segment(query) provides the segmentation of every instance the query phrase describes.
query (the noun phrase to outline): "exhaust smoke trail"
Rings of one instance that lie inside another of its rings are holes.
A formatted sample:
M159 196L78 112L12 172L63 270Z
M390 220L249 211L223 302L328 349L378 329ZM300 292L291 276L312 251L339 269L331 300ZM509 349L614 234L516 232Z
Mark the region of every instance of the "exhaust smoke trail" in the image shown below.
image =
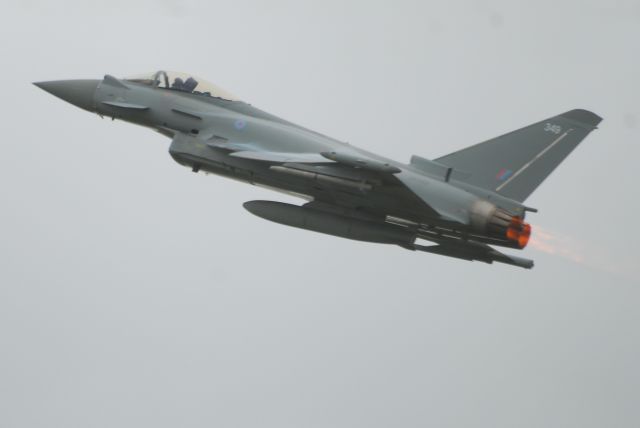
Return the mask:
M538 226L534 226L533 229L535 231L530 240L529 246L548 254L559 256L579 264L584 264L585 260L584 251L584 246L580 245L570 238L558 235Z
M583 266L612 274L627 279L638 280L640 277L640 268L632 258L626 252L620 256L615 257L604 248L591 243L587 243L565 235L560 234L539 226L533 226L534 232L530 238L529 246L539 251L550 255L557 256Z

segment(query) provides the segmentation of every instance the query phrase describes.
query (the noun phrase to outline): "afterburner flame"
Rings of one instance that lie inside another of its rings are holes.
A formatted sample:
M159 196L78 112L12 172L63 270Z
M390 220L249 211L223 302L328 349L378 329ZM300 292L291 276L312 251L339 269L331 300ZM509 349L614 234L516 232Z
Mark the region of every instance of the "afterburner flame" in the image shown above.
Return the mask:
M635 254L618 252L612 253L611 249L587 240L583 237L577 238L536 225L536 235L531 239L530 247L551 256L564 259L588 268L612 274L616 277L637 282L640 272Z
M518 248L522 249L526 247L531 235L531 227L529 224L524 222L522 218L514 216L511 220L510 224L506 232L506 238L517 243Z

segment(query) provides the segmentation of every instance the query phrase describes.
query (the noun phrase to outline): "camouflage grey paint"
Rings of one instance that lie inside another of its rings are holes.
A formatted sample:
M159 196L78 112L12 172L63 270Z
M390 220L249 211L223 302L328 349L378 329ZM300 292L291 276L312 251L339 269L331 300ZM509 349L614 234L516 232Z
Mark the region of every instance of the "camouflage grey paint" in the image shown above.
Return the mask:
M534 262L496 251L488 244L523 249L532 230L524 221L526 211L536 211L522 204L537 187L602 119L586 110L574 110L432 161L415 155L408 165L390 160L291 123L242 102L123 80L108 75L102 80L74 80L36 83L40 88L75 105L103 116L123 120L153 129L171 138L170 155L179 163L197 172L201 170L258 185L266 186L300 196L309 202L302 207L267 201L253 201L245 204L245 208L256 215L282 224L361 241L396 244L408 249L491 263L495 261L531 269ZM420 244L421 239L437 244L428 246Z

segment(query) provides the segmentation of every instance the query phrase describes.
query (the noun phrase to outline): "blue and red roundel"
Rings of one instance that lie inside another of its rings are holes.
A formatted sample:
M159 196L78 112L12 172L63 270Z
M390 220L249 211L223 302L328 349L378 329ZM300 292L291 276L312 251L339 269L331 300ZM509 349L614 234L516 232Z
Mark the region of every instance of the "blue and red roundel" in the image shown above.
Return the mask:
M500 181L503 181L509 178L513 173L513 171L505 168L502 168L498 173L496 176L496 179Z

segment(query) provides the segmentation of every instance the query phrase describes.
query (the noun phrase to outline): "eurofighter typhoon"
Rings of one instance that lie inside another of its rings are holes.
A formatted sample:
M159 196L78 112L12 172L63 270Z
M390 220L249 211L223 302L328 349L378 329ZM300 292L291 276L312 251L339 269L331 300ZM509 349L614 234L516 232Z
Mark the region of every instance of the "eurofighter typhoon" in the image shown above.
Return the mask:
M179 163L197 172L204 171L279 190L302 197L308 202L300 206L272 201L257 200L246 202L243 207L256 216L285 225L359 241L397 245L406 249L489 263L499 262L532 269L533 261L498 251L494 246L521 250L526 247L532 232L524 214L537 211L523 203L543 181L603 119L590 111L575 109L433 160L414 155L408 163L393 161L294 124L256 108L210 83L189 74L160 71L151 74L122 79L107 75L101 80L72 80L37 82L36 86L74 105L99 115L122 120L151 128L171 139L169 154Z

